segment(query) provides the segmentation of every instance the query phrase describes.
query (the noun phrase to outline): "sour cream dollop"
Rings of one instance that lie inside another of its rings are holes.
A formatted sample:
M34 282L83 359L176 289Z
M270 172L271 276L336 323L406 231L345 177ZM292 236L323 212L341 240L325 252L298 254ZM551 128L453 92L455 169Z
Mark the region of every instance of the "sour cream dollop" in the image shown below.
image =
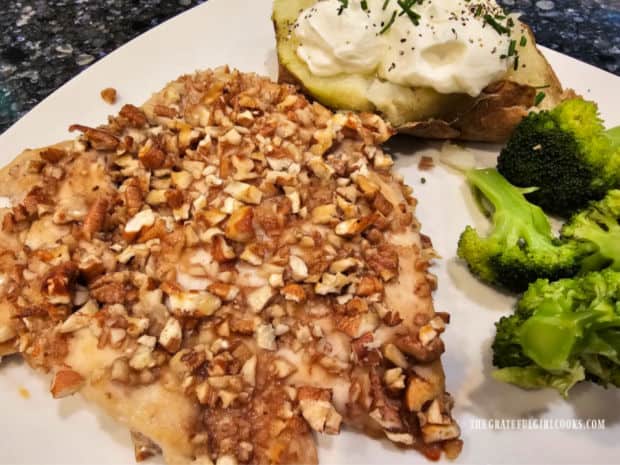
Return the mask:
M477 97L487 85L503 77L514 63L514 55L508 56L512 37L510 32L497 30L507 23L519 24L515 17L508 19L494 0L473 1L455 0L424 0L411 6L415 22L397 0L349 0L345 2L338 0L319 0L315 5L301 12L292 31L299 43L297 54L314 75L326 77L343 73L373 75L382 80L408 87L430 87L441 93L465 93Z

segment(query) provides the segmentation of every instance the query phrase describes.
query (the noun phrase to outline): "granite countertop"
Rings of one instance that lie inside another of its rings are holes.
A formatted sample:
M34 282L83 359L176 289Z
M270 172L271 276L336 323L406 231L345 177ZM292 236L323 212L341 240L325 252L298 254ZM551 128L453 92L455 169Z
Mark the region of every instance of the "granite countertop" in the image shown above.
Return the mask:
M0 40L0 134L44 98L68 80L108 53L140 34L173 16L207 0L3 0L0 26L4 32ZM498 0L507 10L523 12L525 21L532 25L538 41L546 46L620 75L620 0Z

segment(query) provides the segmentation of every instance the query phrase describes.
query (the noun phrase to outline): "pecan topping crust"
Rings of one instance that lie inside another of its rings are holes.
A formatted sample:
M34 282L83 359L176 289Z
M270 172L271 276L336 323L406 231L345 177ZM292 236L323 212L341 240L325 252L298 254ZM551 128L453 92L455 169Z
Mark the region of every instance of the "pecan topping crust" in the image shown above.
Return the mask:
M444 350L441 336L450 318L433 310L431 295L437 280L428 270L434 254L429 238L422 236L414 216L415 200L400 178L391 171L392 159L380 146L394 131L380 118L371 114L334 113L298 94L294 88L224 67L180 77L141 107L126 105L102 127L92 128L76 124L69 129L82 133L76 141L39 151L34 163L16 166L35 180L21 201L3 214L3 232L9 239L0 251L0 296L11 314L0 315L0 345L21 353L32 366L53 373L52 396L63 397L84 390L114 393L117 402L150 387L178 404L168 415L178 416L176 447L166 442L164 433L146 433L138 419L131 426L137 460L177 447L187 456L219 464L316 462L311 430L337 435L345 424L375 432L403 447L417 449L431 457L443 448L453 455L460 450L459 428L451 416L452 400L445 390L439 358Z

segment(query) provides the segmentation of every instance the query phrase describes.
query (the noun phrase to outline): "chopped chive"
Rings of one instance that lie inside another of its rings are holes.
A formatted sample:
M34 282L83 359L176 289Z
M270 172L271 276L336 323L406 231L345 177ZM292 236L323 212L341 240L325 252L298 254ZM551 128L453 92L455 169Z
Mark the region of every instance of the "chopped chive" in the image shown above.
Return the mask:
M361 2L361 6L364 11L367 11L368 9L368 7L367 0L362 0Z
M388 5L390 0L385 0L384 4L383 5L382 10L386 10L386 9Z
M509 57L515 55L516 49L516 40L511 40L509 46L508 51L508 55Z
M482 6L483 5L479 4L476 9L475 13L475 17L477 17L481 15L482 11Z
M412 4L416 2L416 0L399 0L396 2L400 5L399 6L404 10L400 12L399 16L402 16L404 13L405 15L406 10L410 8Z
M338 15L340 16L342 13L344 9L348 7L348 0L340 0L338 1L342 4L341 5L338 10Z
M509 29L497 22L497 21L494 17L487 13L484 17L485 22L495 29L498 34L507 34L511 31Z
M518 56L520 55L516 55L515 59L514 60L513 68L516 72L518 70L520 57Z
M414 25L418 26L421 16L417 13L411 9L412 4L417 2L414 0L398 0L397 3L401 7L403 11L398 15L401 16L405 13Z
M395 20L397 15L397 11L395 10L392 14L391 18L390 19L384 26L380 31L379 34L383 34L384 33L391 27Z
M522 36L520 42L520 46L522 47L526 46L527 42L527 38L524 36Z
M546 95L544 92L539 92L536 96L535 98L534 105L537 106L545 99Z
M514 22L512 18L510 16L507 21L507 25L510 29L511 28L514 26Z

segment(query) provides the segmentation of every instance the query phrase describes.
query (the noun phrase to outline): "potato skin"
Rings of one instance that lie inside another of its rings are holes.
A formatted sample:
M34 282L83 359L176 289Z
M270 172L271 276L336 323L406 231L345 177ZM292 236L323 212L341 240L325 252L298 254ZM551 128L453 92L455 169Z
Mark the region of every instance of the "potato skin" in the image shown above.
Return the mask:
M486 87L480 96L468 100L457 94L452 94L446 102L445 96L438 97L420 111L422 118L413 118L403 124L393 123L398 132L428 139L454 139L485 142L505 142L516 126L534 105L538 91L537 86L544 82L546 98L539 107L545 109L552 108L565 98L567 94L563 90L560 82L550 65L538 48L530 28L525 27L529 45L523 50L525 66L521 65L517 70L510 70L505 78ZM303 78L303 73L297 73L282 60L281 48L282 42L288 40L287 33L288 25L279 21L275 10L282 1L295 2L301 0L275 0L273 20L278 46L279 73L278 82L294 84L300 87L302 91L332 109L361 110L355 107L348 107L339 102L335 105L331 102L311 91ZM308 0L304 0L302 6L307 6Z
M518 84L512 81L502 80L488 86L468 110L451 122L447 122L439 119L430 119L426 121L409 123L399 127L399 132L422 138L439 139L457 139L473 141L502 142L508 138L514 128L528 112L529 108L533 106L536 94L535 88Z

